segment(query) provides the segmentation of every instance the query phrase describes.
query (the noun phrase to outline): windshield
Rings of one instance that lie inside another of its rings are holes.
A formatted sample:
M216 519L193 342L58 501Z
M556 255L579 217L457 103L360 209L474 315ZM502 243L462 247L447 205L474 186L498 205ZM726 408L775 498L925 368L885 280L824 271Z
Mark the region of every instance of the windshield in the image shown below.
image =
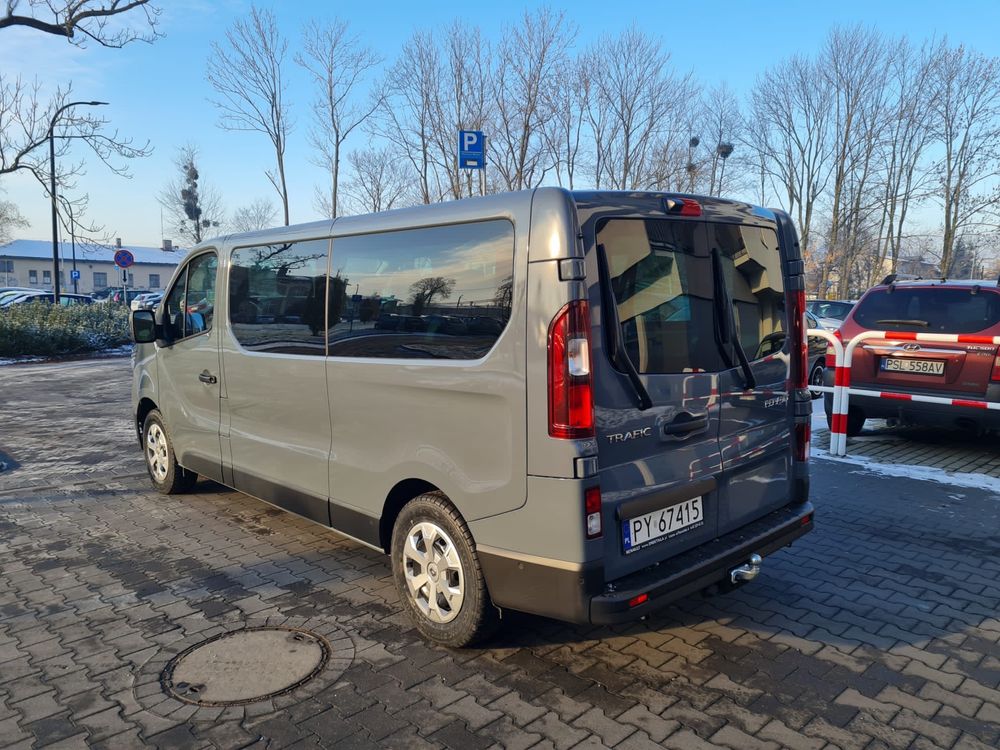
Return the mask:
M809 308L814 315L821 318L831 318L839 320L844 320L854 306L850 303L831 301L818 301L810 303Z
M972 287L968 288L904 288L872 290L859 304L853 319L860 325L873 330L909 331L936 333L977 333L1000 323L1000 295L992 291Z

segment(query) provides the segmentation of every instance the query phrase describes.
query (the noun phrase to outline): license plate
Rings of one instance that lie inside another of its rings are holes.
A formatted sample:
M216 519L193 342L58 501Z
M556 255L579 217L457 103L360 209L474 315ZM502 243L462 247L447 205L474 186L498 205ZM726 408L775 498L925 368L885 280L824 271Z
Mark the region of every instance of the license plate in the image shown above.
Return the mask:
M695 527L703 525L704 519L701 496L631 519L622 521L623 546L626 555L670 538Z
M912 359L908 358L883 358L881 361L881 371L933 375L943 375L944 371L944 362L936 360Z

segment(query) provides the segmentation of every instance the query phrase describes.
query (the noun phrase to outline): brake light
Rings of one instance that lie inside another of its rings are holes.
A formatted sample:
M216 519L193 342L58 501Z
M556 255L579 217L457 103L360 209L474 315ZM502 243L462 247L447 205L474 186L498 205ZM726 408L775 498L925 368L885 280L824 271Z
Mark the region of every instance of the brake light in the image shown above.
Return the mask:
M697 201L690 199L683 199L667 198L664 203L667 213L687 217L700 217L702 214L702 207Z
M991 381L1000 382L1000 354L998 354L995 359L994 363L991 377Z
M806 316L806 298L804 289L792 293L791 318L789 327L792 338L790 376L790 389L805 389L808 384L808 346Z
M628 603L629 608L633 608L647 602L649 598L648 593L643 593L631 598Z
M590 343L589 304L583 300L575 300L563 307L550 324L548 334L548 393L549 433L552 437L566 439L578 439L594 437L594 427Z
M602 536L601 499L601 494L599 485L585 489L584 498L585 521L586 539L595 539Z
M794 459L799 462L803 462L807 461L810 453L811 433L811 425L807 422L795 423L794 430Z

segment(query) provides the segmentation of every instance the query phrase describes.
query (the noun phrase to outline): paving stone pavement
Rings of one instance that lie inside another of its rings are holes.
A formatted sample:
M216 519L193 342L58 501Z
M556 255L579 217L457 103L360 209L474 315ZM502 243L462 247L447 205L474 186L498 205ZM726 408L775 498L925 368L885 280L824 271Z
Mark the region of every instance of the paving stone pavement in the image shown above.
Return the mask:
M401 610L384 556L239 493L202 481L192 494L164 498L149 489L128 424L128 362L103 363L0 368L0 448L16 462L0 476L0 747L199 748L621 748L994 748L1000 737L1000 492L948 488L936 483L879 478L829 462L816 461L813 474L817 532L765 560L761 577L748 587L715 598L689 597L645 621L612 628L573 626L511 613L500 636L483 648L450 651L420 640ZM190 706L166 711L156 684L142 680L143 669L174 647L258 620L337 631L352 639L351 664L276 712L272 704L219 709L216 716Z

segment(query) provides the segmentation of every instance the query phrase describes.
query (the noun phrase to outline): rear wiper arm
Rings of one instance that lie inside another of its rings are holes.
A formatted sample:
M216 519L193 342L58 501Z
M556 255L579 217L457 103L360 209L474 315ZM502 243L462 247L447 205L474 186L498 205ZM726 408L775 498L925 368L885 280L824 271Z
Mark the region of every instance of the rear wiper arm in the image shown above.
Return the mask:
M729 294L723 274L720 254L717 248L712 248L712 265L717 299L721 294L722 300L722 309L717 305L717 312L723 315L726 329L729 334L729 341L735 350L744 378L744 390L750 390L756 387L756 381L750 363L738 337L734 312L734 306ZM725 350L720 347L724 359L728 359Z
M604 244L598 244L596 249L601 301L602 325L605 331L605 342L611 356L612 364L620 371L625 373L637 397L640 411L648 409L653 405L651 399L640 377L627 353L621 334L621 325L617 310L617 305L611 285L611 278Z

